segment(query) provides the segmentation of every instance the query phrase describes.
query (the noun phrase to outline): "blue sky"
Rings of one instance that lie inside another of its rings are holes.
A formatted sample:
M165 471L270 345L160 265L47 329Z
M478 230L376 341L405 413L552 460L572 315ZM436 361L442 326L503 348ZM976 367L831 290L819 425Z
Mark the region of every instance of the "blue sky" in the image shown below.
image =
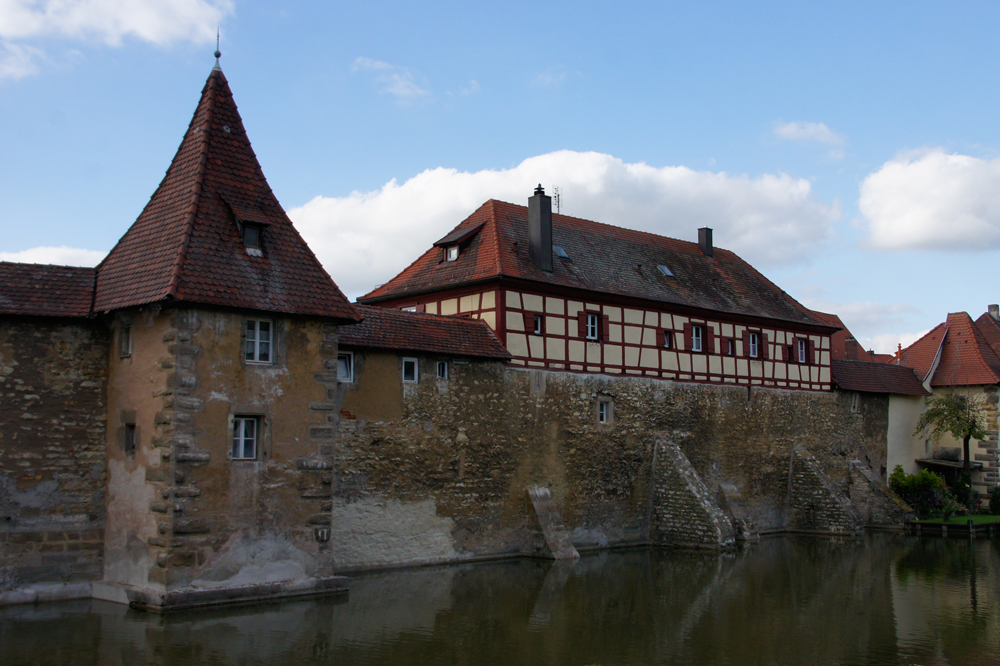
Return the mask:
M221 26L223 65L258 157L277 196L340 286L353 298L387 280L489 197L524 203L536 182L563 190L563 213L693 240L700 225L714 226L716 245L732 249L808 306L838 313L865 345L887 352L962 309L976 317L1000 297L990 270L1000 259L1000 130L996 117L1000 72L1000 4L983 2L777 3L497 3L481 8L462 3L285 3L269 5L219 0L64 0L0 0L0 259L92 264L117 241L156 188L185 130L213 61L215 26Z

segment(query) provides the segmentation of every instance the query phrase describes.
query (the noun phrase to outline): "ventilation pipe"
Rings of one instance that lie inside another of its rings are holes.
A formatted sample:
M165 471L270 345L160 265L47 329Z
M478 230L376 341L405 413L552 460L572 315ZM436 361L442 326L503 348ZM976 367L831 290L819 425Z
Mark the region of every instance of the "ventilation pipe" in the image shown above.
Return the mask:
M528 217L529 237L529 258L543 271L551 272L553 268L552 251L552 226L551 197L545 195L543 187L539 184L535 190L534 195L529 198L529 213Z

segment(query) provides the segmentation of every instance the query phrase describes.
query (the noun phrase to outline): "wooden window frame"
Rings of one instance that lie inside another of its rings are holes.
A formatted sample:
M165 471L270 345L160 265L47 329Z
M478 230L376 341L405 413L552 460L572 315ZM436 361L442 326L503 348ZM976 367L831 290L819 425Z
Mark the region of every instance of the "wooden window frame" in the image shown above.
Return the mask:
M263 419L262 415L240 414L233 417L232 439L230 452L231 460L236 461L256 461L259 457ZM252 433L248 435L247 430L247 425L253 423ZM251 443L252 449L248 456L247 441Z
M244 353L244 361L249 364L273 365L275 353L275 324L273 320L267 319L251 319L247 318L243 327L245 336ZM261 324L267 324L267 341L261 340ZM261 346L267 344L266 359L262 360ZM251 336L251 327L252 325L253 336Z

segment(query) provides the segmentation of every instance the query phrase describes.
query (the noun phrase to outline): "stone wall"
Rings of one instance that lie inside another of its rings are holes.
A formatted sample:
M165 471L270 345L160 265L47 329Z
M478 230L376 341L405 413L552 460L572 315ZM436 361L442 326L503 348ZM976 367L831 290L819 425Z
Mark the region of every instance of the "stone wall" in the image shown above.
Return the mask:
M798 532L842 534L856 534L863 531L864 521L862 514L823 471L815 457L803 447L798 446L793 449L790 463L786 523L786 529Z
M859 461L852 461L850 468L849 499L858 508L868 525L898 527L914 518L914 511L864 464Z
M20 317L0 318L0 602L89 595L89 582L101 577L105 515L105 402L108 344L107 328L95 321Z
M693 385L660 380L506 368L494 362L453 362L448 380L435 379L433 363L446 357L422 356L420 384L401 384L398 354L355 349L355 383L338 387L338 431L335 447L331 552L336 570L377 565L425 562L532 552L531 520L523 489L536 483L550 488L575 546L581 549L648 542L650 538L652 465L656 437L673 440L712 494L722 482L734 484L744 499L750 516L761 532L785 530L789 464L794 446L803 446L815 456L817 468L832 480L834 491L847 493L849 460L884 457L887 400L862 395L855 413L850 395L712 385ZM599 401L611 402L609 423L597 423Z

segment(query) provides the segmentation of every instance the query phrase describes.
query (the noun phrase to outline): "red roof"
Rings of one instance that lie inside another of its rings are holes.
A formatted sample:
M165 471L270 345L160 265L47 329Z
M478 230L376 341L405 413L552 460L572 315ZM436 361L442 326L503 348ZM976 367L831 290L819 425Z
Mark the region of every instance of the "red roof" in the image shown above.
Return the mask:
M877 360L874 356L863 349L843 323L838 315L816 311L811 311L814 317L830 326L841 329L831 335L831 359L871 362ZM848 338L854 341L854 354L848 350Z
M90 316L95 280L95 269L88 267L74 267L34 264L0 262L0 314L78 317Z
M997 355L1000 357L1000 323L995 320L987 312L982 315L975 321L975 325Z
M912 368L876 362L866 362L834 359L830 362L834 382L842 389L863 392L921 396L930 395L923 387L920 379Z
M360 305L356 308L365 317L361 323L344 326L340 329L339 345L344 346L436 353L457 356L481 357L506 360L512 358L485 321L430 314L416 313Z
M923 379L927 376L939 346L942 350L941 359L931 381L931 386L952 386L985 385L1000 383L1000 358L966 312L949 313L946 323L940 324L920 339L902 351L900 364L914 368Z
M469 282L506 278L516 278L545 284L723 312L824 327L805 308L729 250L715 248L714 259L704 256L698 244L553 213L552 243L567 252L568 260L554 253L552 273L543 272L528 257L527 207L491 200L487 202L395 278L358 300L369 303L445 289ZM463 243L458 261L443 262L440 244L446 241ZM658 269L659 264L668 267L675 277L665 277Z
M99 266L94 310L101 312L167 300L351 320L358 320L356 311L339 290L293 226L268 185L248 139L225 76L217 67L209 76L191 122L166 175L140 216ZM236 218L263 226L263 256L251 256L242 241Z

